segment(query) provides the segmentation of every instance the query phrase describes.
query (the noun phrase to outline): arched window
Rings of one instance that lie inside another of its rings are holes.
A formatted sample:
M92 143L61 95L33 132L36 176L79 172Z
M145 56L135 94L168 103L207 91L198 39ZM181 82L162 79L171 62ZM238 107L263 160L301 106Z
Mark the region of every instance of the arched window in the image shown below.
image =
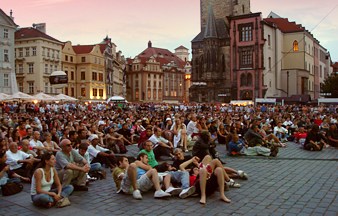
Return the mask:
M210 71L211 67L211 55L209 50L207 53L207 71Z
M293 51L299 51L298 43L296 39L293 43Z
M246 86L247 82L247 76L245 74L241 74L240 81L240 86Z
M202 55L199 63L200 70L199 68L199 76L201 76L204 72L204 59Z
M247 76L247 86L252 86L252 74L249 73Z

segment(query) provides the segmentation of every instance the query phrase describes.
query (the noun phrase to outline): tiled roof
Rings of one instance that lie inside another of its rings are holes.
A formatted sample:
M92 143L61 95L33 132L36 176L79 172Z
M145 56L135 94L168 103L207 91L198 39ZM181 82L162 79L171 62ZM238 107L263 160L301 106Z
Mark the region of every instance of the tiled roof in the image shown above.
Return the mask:
M216 19L215 21L217 34L217 38L222 39L228 39L230 38L228 30L228 26L227 28L225 21L222 19ZM200 42L204 40L205 38L205 33L206 29L204 28L202 28L201 32L190 42Z
M90 53L93 49L95 45L76 45L78 46L73 46L74 52L77 54L83 54Z
M16 40L23 39L38 38L42 38L50 40L57 42L62 43L62 42L40 31L34 28L30 27L26 28L22 28L16 31L15 34L15 38Z
M209 4L208 13L208 18L206 26L206 31L204 33L204 38L217 38L218 36L217 31L216 22L212 8L211 4L210 6Z
M303 26L294 22L290 22L287 18L265 18L264 21L271 24L275 24L279 30L280 29L282 32L286 33L297 32L301 32L306 30Z
M161 67L162 66L165 64L171 63L172 61L180 68L184 68L185 64L185 62L179 58L174 54L168 50L166 49L153 47L149 47L146 49L137 56L141 61L143 63L145 63L153 55L156 60L156 61L160 63Z

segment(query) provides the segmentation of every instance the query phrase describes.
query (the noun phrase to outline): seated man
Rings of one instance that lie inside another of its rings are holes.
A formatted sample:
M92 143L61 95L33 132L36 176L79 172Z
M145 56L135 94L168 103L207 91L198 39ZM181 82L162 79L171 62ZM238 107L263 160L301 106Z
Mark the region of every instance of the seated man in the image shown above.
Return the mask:
M90 163L90 169L88 175L91 177L95 177L97 176L104 179L106 178L106 171L104 170L99 162L95 162L97 163ZM89 145L85 143L81 143L79 146L78 151L81 156L88 162L90 161L89 154L87 150Z
M146 130L141 132L140 135L140 137L138 141L138 146L141 151L144 145L144 142L147 140L153 135L152 126L147 126Z
M281 142L285 142L289 141L287 139L288 135L288 131L287 129L283 127L281 122L279 122L278 121L277 126L274 127L274 135L279 138L279 140L283 141Z
M338 147L338 132L336 124L332 123L331 122L329 129L327 133L328 144L332 146L333 147Z
M38 156L35 151L31 150L30 143L28 139L23 139L21 142L21 150L19 150L27 154L31 155L35 158L39 157Z
M128 124L127 123L123 123L122 128L117 131L117 133L123 135L125 143L123 144L128 145L134 144L133 143L133 137L131 133L131 131L128 127Z
M165 183L165 186L166 192L170 193L173 195L179 195L179 197L183 199L186 198L194 193L195 189L194 187L189 187L189 173L186 171L175 171L179 169L177 169L166 163L159 164L156 160L154 154L151 141L147 140L144 145L144 149L140 151L139 155L142 154L146 154L148 157L148 164L153 168L160 172L166 172L170 174L170 182L178 184L181 184L182 189L178 190L174 188L169 184Z
M160 159L160 156L168 156L174 158L174 156L172 153L173 148L173 144L169 141L161 136L162 131L160 128L156 127L154 129L154 134L148 139L152 142L153 146L153 150L155 155L156 160Z
M55 167L58 172L60 181L61 181L63 186L71 184L71 182L74 182L74 190L88 191L88 187L86 185L86 173L89 173L90 167L88 163L76 150L72 149L72 142L68 139L63 139L60 143L61 151L57 152L56 157L56 163Z
M43 144L39 139L40 139L40 135L39 131L34 131L33 133L33 137L30 141L29 143L31 148L40 156L43 154L44 150L46 150L45 146Z
M142 153L138 156L138 160L133 163L129 165L129 161L126 157L122 157L118 158L118 167L115 168L113 172L113 176L116 186L118 194L121 191L128 194L133 194L134 199L142 199L141 192L145 192L150 190L151 188L155 187L154 198L159 198L172 196L168 193L164 192L161 188L158 174L156 170L151 168L148 164L148 158L146 154Z
M319 131L319 127L317 124L313 124L313 125L310 131L309 131L304 144L304 148L305 150L314 151L320 151L322 150L324 146L326 146L325 138Z
M94 134L91 134L88 139L90 143L89 147L88 145L89 161L87 162L91 163L95 163L98 162L102 164L105 164L110 167L110 169L116 168L115 167L115 158L114 154L109 152L109 149L104 148L98 145L99 139L98 135Z
M9 144L9 149L6 153L7 157L6 163L10 166L10 170L16 173L21 176L29 178L26 181L30 181L31 178L33 173L33 167L36 165L33 163L36 163L40 161L39 159L36 159L32 156L21 151L18 151L18 147L17 143L13 142Z

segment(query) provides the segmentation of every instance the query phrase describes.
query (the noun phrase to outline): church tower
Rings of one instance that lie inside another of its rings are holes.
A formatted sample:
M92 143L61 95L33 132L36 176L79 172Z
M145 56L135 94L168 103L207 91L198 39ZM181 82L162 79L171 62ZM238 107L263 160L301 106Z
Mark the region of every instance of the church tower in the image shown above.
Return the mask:
M230 41L229 22L228 17L250 13L250 0L200 0L201 12L201 31L192 41L192 78L191 76L192 85L189 90L189 95L190 101L207 103L212 102L228 102L234 97L233 92L234 83L231 82L230 55Z

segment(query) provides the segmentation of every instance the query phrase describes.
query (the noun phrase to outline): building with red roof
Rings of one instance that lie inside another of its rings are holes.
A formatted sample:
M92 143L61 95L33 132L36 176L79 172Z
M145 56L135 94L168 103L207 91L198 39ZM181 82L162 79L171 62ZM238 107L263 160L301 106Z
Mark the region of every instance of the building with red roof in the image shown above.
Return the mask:
M40 92L56 94L57 93L61 93L62 90L54 87L50 84L49 78L52 72L61 70L61 55L63 43L60 41L50 36L45 32L46 26L43 22L39 24L33 24L33 27L20 28L15 33L15 51L16 77L19 91L30 94L35 94Z
M175 54L168 50L168 49L153 47L151 41L148 42L148 47L133 59L127 59L127 65L126 69L127 79L126 85L127 89L127 100L137 102L141 101L152 102L183 102L185 94L185 77L186 67L190 65ZM185 61L189 54L186 48L179 47L178 49L183 54L180 56L185 56Z

